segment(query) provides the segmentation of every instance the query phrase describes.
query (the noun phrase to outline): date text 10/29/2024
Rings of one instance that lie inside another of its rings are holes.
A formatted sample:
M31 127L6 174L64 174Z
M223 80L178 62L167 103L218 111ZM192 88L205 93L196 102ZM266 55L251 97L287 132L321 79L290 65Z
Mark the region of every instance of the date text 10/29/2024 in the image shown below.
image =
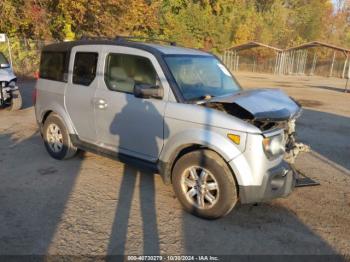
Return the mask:
M181 256L173 255L175 256L168 255L160 256L162 255L158 256L127 256L127 261L219 261L219 258L215 256L200 255L196 256Z

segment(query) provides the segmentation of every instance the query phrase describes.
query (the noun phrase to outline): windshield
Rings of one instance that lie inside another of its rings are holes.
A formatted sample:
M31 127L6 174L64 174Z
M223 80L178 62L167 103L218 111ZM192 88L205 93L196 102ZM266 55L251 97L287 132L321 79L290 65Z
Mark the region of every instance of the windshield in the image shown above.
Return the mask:
M232 76L223 64L213 56L202 56L180 55L174 56L166 56L165 59L168 66L179 87L180 90L185 100L198 100L235 93L241 89L239 85Z
M3 53L0 52L0 64L8 64L8 62L6 58L3 54Z

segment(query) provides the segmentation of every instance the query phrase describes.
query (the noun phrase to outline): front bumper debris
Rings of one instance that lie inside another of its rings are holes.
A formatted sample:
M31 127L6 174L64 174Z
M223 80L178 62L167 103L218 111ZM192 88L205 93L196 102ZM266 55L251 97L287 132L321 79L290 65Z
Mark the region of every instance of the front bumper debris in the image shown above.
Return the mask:
M310 147L309 146L302 143L296 142L295 119L288 121L288 126L286 132L287 140L286 149L286 153L284 159L290 166L294 175L296 178L296 185L294 186L298 187L313 186L320 185L320 183L306 176L296 169L295 164L296 159L300 153L306 153L311 151Z

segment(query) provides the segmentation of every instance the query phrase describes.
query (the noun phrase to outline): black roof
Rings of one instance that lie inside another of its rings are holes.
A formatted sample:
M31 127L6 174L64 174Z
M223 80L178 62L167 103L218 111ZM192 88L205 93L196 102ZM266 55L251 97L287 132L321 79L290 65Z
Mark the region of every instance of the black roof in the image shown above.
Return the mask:
M70 52L72 48L77 47L75 46L90 45L108 45L123 46L136 48L144 50L154 54L159 54L161 53L158 49L146 44L142 42L133 41L129 41L126 39L121 38L118 38L114 39L91 39L71 41L56 43L45 46L42 50L44 52Z
M43 47L42 52L66 52L70 53L71 49L77 46L90 45L109 45L130 47L143 50L151 53L156 56L166 54L182 54L205 55L211 55L207 53L199 50L186 48L185 47L175 46L176 44L172 42L161 40L154 39L155 42L165 42L169 44L165 45L157 44L150 42L142 42L134 40L134 38L117 37L113 39L100 38L84 39L75 41L63 42L53 44Z

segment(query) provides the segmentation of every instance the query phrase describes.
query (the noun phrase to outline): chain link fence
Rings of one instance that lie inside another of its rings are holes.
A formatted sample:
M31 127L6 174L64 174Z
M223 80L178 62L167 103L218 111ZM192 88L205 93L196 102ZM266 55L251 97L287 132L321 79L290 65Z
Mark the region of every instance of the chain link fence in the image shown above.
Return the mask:
M225 65L233 72L248 72L273 74L296 75L314 75L326 77L330 77L347 78L348 74L350 74L350 57L348 57L342 52L335 52L332 50L321 50L314 48L310 50L304 49L295 51L283 52L270 52L270 53L253 49L240 52L226 51L220 57Z

